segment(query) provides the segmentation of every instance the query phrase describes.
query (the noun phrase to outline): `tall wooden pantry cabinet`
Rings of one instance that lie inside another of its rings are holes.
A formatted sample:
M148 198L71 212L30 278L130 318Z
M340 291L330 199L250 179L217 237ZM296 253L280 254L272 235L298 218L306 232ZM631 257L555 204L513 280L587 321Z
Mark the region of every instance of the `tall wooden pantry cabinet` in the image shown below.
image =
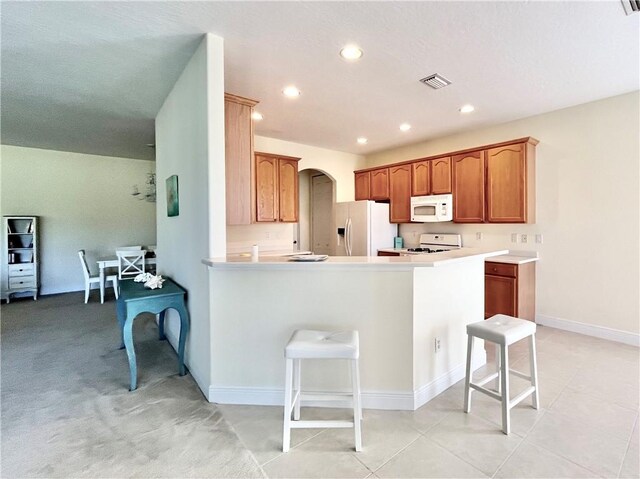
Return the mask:
M3 224L4 230L3 252L2 297L9 302L11 295L25 293L33 294L33 300L37 299L39 283L38 225L39 221L38 216L5 216Z

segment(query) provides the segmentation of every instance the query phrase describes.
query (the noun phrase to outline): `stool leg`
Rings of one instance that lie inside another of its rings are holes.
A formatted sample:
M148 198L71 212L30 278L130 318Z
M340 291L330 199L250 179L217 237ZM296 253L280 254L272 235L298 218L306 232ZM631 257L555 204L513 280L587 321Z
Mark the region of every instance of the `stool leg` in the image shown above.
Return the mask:
M361 412L359 380L359 369L358 360L352 360L352 382L353 404L353 417L355 441L355 451L359 453L362 449L361 428Z
M510 432L510 420L509 397L509 370L508 349L508 345L500 344L501 364L501 379L500 377L501 387L502 425L503 433L508 435Z
M293 367L293 360L286 358L285 387L284 410L283 435L283 452L288 452L290 447L290 437L291 429L290 425L291 419L292 393Z
M294 382L293 388L294 392L297 392L297 398L294 405L294 412L293 417L296 421L300 419L301 385L301 359L297 359L293 361L294 370L294 374L293 378Z
M501 378L502 374L501 369L501 352L497 344L495 344L495 350L496 370L497 374L498 372L497 383L497 390L498 394L501 394L502 389L501 384Z
M530 336L530 370L531 384L535 389L532 395L532 405L534 409L538 409L539 401L537 369L536 345L535 344L535 334Z
M468 336L467 353L466 370L465 383L464 413L469 413L471 404L471 390L469 386L471 379L471 360L473 352L473 336L469 335Z

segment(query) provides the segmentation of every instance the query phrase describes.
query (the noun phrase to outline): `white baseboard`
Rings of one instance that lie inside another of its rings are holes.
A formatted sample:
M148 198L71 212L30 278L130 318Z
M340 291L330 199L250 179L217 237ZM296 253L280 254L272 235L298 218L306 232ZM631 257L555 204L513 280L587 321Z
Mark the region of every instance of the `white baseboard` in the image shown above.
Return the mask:
M577 333L630 345L640 347L640 334L608 328L601 326L594 325L538 314L536 316L536 323L545 326Z
M465 377L465 365L458 365L447 373L416 391L362 391L362 408L367 409L404 410L411 411L417 409L460 380ZM224 404L277 406L283 406L284 390L277 388L224 387L210 386L207 397L210 402ZM474 370L486 364L486 352L482 349L474 354L473 363ZM327 407L326 403L319 402L310 404L310 406Z

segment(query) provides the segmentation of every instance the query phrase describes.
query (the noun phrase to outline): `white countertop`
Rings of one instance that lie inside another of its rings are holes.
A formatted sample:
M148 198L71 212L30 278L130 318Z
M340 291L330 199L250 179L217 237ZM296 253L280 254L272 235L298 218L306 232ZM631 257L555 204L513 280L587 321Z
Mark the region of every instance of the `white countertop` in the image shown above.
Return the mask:
M472 259L485 259L507 254L508 250L483 249L478 248L461 248L456 250L426 255L394 256L330 256L327 260L319 262L296 262L287 257L279 256L267 256L261 255L257 260L253 260L249 257L243 256L229 256L225 258L211 258L201 260L206 265L218 269L251 269L255 268L282 269L310 268L355 267L378 267L385 270L392 269L408 269L418 267L437 267Z
M523 264L531 262L539 261L538 253L534 251L510 251L506 254L492 257L486 261L501 263L516 264Z
M264 257L279 256L283 257L297 255L307 255L313 253L310 251L303 251L281 250L272 250L270 251L260 251L259 254L260 257ZM246 252L230 253L226 257L230 259L232 258L243 257L251 257L251 252L250 251Z

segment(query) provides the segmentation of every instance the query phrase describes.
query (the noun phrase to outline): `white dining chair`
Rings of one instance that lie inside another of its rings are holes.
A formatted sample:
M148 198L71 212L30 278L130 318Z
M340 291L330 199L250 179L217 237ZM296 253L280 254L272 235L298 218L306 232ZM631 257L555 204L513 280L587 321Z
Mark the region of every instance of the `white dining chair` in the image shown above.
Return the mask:
M118 279L120 280L133 278L139 274L145 272L145 260L146 250L117 250L116 254L118 258Z
M91 276L90 271L87 264L84 250L79 250L78 253L81 263L83 271L85 282L85 304L87 304L89 296L90 289L90 285L94 283L100 284L100 276ZM115 275L109 275L105 277L105 282L111 281L113 286L116 298L118 298L118 276L114 274Z

